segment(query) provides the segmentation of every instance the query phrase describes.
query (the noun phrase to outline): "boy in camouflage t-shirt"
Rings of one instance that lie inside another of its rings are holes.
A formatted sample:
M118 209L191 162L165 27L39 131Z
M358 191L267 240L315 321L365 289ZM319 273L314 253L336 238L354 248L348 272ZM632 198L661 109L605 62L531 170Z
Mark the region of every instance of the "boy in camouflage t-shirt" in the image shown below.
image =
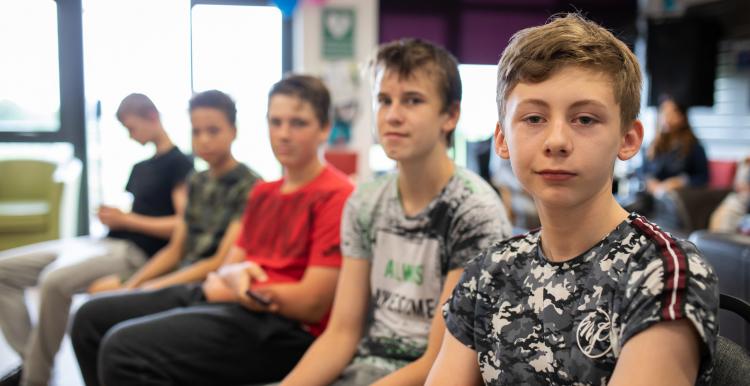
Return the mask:
M398 171L361 186L347 202L342 219L342 251L344 259L329 325L281 385L386 385L423 384L440 346L444 328L440 308L451 292L467 261L492 243L510 235L510 226L498 196L487 183L467 170L457 167L446 154L460 113L461 85L456 61L447 51L423 41L408 39L381 46L374 62L377 124L379 138L387 155L398 163Z
M496 131L496 150L501 157L509 159L520 182L536 201L542 228L496 244L468 265L444 311L447 330L441 351L431 371L427 384L554 385L675 385L709 384L717 333L718 286L714 272L692 244L672 237L638 214L628 214L610 194L615 159L627 160L639 152L644 130L636 118L640 103L640 74L637 60L625 45L601 27L576 15L567 15L542 26L523 30L514 35L500 60L498 79L499 122Z

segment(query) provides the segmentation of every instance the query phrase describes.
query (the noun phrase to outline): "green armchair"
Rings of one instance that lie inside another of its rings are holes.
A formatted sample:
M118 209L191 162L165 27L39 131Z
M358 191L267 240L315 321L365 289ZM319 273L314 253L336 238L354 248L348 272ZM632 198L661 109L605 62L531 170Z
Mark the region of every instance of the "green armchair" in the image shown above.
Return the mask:
M0 220L0 251L23 245L60 238L60 217L62 196L64 183L55 180L55 171L58 166L52 162L36 160L19 160L0 160Z

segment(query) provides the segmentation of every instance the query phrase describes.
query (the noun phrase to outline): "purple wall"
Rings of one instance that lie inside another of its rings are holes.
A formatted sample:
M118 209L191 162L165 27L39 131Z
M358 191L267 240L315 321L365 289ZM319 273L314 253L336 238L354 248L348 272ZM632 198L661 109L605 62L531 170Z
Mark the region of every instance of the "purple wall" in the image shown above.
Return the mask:
M501 14L476 11L462 13L461 18L462 33L460 37L460 50L457 55L462 63L477 64L496 64L502 52L512 35L519 30L544 23L547 19L547 15L516 12L508 12Z
M578 9L590 18L613 30L627 42L634 39L636 33L635 24L637 0L436 0L428 2L415 0L380 0L380 42L386 42L405 37L415 37L429 40L445 47L455 55L461 63L472 64L496 64L502 51L506 46L511 36L520 29L542 24L552 15L561 12L568 12Z

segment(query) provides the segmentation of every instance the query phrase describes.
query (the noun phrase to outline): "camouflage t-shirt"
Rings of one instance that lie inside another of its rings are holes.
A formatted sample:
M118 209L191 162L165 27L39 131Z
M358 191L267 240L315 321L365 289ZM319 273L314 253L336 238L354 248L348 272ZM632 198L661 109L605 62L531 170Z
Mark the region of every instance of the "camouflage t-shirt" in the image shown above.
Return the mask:
M188 200L184 217L187 228L183 258L179 266L187 266L214 254L218 248L227 228L232 221L241 219L248 198L248 194L253 185L262 179L256 173L240 162L236 167L217 178L210 175L208 170L193 174L188 181Z
M371 260L370 281L371 297L369 307L370 313L364 336L359 345L357 361L365 359L374 364L394 369L421 356L426 347L431 320L439 306L439 299L447 272L463 266L483 249L510 235L510 225L498 196L492 188L478 176L462 168L457 168L455 173L443 189L422 212L412 217L405 216L398 194L396 174L390 174L360 186L347 203L342 220L342 249L344 256Z
M717 279L712 268L701 256L693 244L673 238L639 215L632 215L588 251L569 261L558 263L548 261L541 252L539 230L494 245L470 264L443 310L448 330L460 341L477 352L479 366L485 383L492 385L605 385L611 376L623 346L635 335L659 322L687 318L702 338L702 355L697 384L706 386L710 378L717 333L718 292Z

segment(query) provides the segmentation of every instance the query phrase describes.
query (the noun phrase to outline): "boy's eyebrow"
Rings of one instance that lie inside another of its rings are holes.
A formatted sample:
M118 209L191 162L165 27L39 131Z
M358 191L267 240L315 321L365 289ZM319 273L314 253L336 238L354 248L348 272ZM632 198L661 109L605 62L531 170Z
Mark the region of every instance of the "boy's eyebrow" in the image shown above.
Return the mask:
M580 107L587 105L592 105L598 108L606 109L606 105L596 100L588 99L584 100L577 101L570 106L571 108L575 108Z
M549 107L549 104L543 100L539 99L525 99L518 103L519 106L527 104L540 106L541 107Z
M418 91L406 91L397 97L420 97L424 98L427 96L423 93ZM389 97L392 97L389 93L379 92L376 96L377 99Z
M422 97L426 94L423 93L418 91L407 91L403 93L404 96L411 97L416 97L414 96Z

